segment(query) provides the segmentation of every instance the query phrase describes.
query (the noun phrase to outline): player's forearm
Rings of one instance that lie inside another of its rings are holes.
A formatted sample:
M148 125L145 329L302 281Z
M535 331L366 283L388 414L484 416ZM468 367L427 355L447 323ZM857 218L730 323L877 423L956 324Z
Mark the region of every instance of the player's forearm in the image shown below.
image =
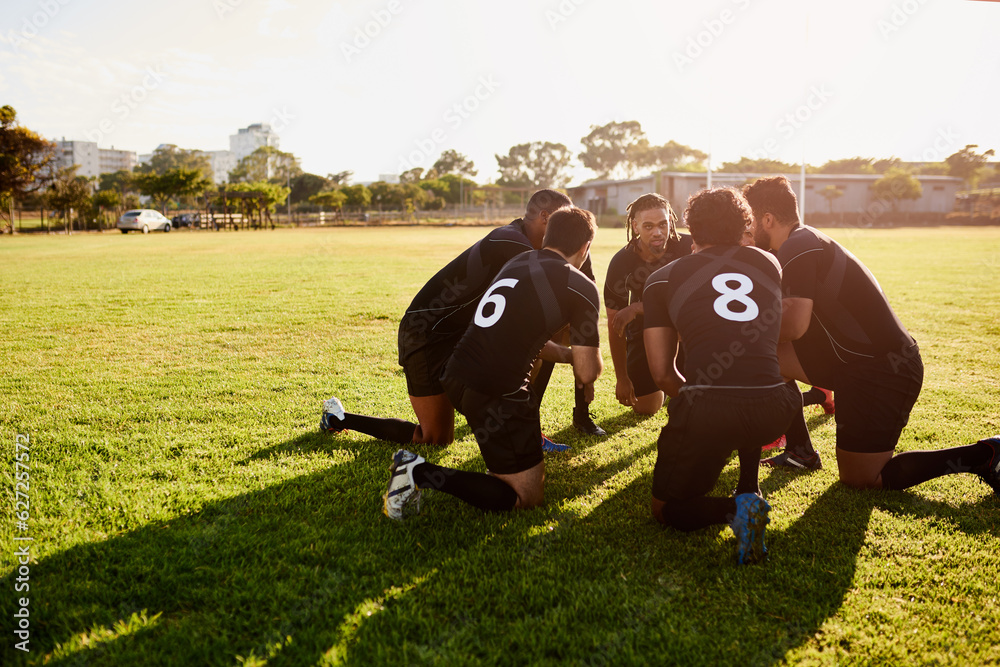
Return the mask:
M539 353L538 357L545 361L557 363L572 363L572 353L570 348L556 343L550 340L546 342L542 349Z
M609 316L608 323L608 331L609 345L613 367L617 380L623 380L627 378L627 347L625 339L616 332L611 324L612 317Z

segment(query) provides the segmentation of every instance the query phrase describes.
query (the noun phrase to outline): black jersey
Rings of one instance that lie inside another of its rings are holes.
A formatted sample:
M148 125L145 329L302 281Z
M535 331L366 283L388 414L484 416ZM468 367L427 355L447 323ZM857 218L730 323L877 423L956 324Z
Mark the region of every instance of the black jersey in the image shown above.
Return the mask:
M915 341L896 316L876 279L856 257L828 236L808 226L801 226L793 231L777 253L783 272L783 296L812 299L813 303L812 317L806 334L792 343L804 370L811 381L820 383L840 366L856 361L877 358L911 349Z
M651 262L644 262L639 253L639 239L634 239L614 255L609 265L604 288L605 307L613 310L621 310L635 302L641 301L643 289L648 278L653 272L682 256L690 255L692 242L690 235L681 235L680 240L668 239L666 250L663 256ZM638 315L627 327L626 338L641 337L643 326L643 317Z
M680 259L653 273L648 280L643 295L646 328L671 327L679 333L685 357L683 372L686 379L685 387L748 388L774 386L782 383L777 354L781 312L781 274L777 259L754 247L714 246Z
M498 396L514 393L525 385L533 362L546 342L566 324L570 324L570 345L599 346L598 321L599 298L595 283L553 251L543 249L522 254L509 262L500 272L479 303L472 322L456 347L446 367L444 376L458 379L469 387L484 394Z
M402 365L405 358L430 343L453 338L456 343L472 320L478 301L505 263L516 256L533 248L524 232L521 218L507 225L493 230L436 273L414 297L400 323L398 339L399 360Z

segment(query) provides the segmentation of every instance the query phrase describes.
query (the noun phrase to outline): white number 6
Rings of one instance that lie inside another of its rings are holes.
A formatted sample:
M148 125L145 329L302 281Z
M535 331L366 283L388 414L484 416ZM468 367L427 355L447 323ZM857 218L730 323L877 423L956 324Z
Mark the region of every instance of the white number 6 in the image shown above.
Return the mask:
M495 324L501 317L506 307L506 299L501 295L493 293L498 289L502 287L513 287L518 283L517 279L506 278L496 281L487 291L482 298L477 309L474 320L475 324L483 328L488 328ZM484 316L484 310L487 303L494 303L494 312L489 316Z

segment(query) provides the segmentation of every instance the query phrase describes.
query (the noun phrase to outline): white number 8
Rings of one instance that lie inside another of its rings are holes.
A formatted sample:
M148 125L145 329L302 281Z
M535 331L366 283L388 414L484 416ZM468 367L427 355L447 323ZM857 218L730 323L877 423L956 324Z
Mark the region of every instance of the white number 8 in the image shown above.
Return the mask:
M475 324L483 328L488 328L492 326L501 318L506 306L506 299L501 295L493 293L498 289L502 287L513 287L518 283L517 279L506 278L496 281L487 291L482 298L477 309L474 320ZM488 317L484 316L484 310L487 303L494 303L494 312Z
M727 320L739 322L745 322L755 319L759 313L759 309L756 303L748 297L754 286L752 281L748 276L738 273L725 273L715 276L712 281L712 286L721 296L714 301L714 309L717 314ZM745 306L745 310L739 312L731 310L729 305L735 301ZM738 283L738 287L734 290L727 285L730 281Z

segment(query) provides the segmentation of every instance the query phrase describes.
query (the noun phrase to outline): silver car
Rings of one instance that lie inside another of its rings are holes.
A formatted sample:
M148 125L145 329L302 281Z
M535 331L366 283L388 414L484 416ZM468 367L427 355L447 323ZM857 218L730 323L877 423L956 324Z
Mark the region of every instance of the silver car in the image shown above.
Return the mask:
M119 219L116 226L123 234L132 231L140 231L145 234L151 231L160 230L166 232L170 232L171 228L171 221L157 211L149 209L137 209L125 212Z

